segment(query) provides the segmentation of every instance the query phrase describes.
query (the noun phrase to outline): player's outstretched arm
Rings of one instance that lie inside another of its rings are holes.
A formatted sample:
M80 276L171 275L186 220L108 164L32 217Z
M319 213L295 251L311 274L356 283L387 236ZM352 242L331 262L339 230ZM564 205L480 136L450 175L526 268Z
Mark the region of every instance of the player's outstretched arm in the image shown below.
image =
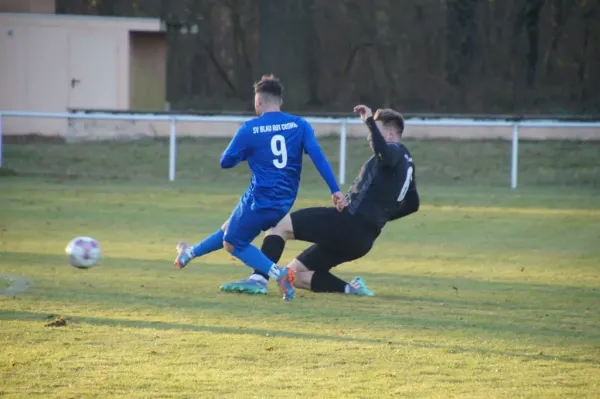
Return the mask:
M314 131L310 125L306 122L306 129L304 133L303 142L304 148L324 180L327 184L332 194L337 195L335 194L341 193L332 168L322 151L315 137Z
M245 125L242 125L238 130L232 139L228 146L223 153L220 160L220 166L225 169L234 167L241 162L247 159L248 154L247 139L246 140L247 135Z
M372 116L370 116L365 122L370 131L373 144L373 148L375 153L377 154L384 165L391 165L395 159L389 148L378 127Z
M373 117L372 110L368 107L363 105L359 105L354 108L354 112L358 112L361 118L370 130L373 147L375 153L379 158L383 165L388 166L394 166L400 159L398 151L394 151L388 144L381 133Z

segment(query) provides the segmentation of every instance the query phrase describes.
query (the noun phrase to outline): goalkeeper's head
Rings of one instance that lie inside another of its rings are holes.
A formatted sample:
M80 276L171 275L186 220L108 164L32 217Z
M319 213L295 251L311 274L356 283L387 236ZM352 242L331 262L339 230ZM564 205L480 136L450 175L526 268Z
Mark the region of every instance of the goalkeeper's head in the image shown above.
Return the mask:
M254 92L255 94L254 99L255 111L259 116L266 112L280 111L281 106L283 102L283 86L279 80L272 74L267 75L263 75L260 81L256 82L254 85Z

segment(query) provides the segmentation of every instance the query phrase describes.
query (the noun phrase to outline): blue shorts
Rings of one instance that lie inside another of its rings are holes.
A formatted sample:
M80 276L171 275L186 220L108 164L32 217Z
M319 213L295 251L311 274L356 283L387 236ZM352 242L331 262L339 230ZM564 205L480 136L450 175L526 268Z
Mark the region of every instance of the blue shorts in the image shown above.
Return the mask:
M237 249L243 250L262 232L267 230L277 225L282 218L288 213L287 209L276 210L272 209L256 210L251 210L249 206L240 202L233 211L229 220L229 224L224 236L224 241L232 245Z

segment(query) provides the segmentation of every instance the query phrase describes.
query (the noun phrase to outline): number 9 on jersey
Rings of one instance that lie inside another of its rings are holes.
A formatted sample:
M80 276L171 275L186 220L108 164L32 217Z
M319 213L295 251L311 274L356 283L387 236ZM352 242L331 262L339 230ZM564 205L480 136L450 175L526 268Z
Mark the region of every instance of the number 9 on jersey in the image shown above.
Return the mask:
M280 169L284 168L287 164L287 150L284 136L280 135L274 135L271 140L271 149L274 156L273 163L275 167Z

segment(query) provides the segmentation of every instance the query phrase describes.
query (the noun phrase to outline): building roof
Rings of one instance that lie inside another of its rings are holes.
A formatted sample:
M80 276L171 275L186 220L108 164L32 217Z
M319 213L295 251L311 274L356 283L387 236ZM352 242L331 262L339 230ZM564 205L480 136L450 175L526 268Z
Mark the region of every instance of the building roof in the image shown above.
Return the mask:
M35 20L37 25L50 25L55 26L58 24L65 27L74 27L84 25L108 25L132 31L138 31L155 32L166 31L164 26L159 18L139 18L129 17L107 16L80 15L60 14L26 13L9 13L0 12L0 21L16 24L27 21L29 23Z

